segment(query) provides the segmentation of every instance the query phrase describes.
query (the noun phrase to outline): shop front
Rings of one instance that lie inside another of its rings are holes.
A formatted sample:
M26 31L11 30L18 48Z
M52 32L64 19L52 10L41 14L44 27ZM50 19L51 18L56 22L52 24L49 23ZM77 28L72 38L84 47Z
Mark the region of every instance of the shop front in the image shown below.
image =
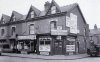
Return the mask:
M73 36L67 36L66 41L67 39L65 46L66 44L66 54L68 55L72 55L76 54L76 40L77 36L71 35Z
M50 55L51 53L51 46L52 38L49 36L39 36L39 45L38 43L39 47L39 54L44 55Z
M29 35L25 36L18 36L18 40L17 49L22 53L26 53L24 54L28 53L26 54L32 53L36 53L36 43L37 45L36 35Z

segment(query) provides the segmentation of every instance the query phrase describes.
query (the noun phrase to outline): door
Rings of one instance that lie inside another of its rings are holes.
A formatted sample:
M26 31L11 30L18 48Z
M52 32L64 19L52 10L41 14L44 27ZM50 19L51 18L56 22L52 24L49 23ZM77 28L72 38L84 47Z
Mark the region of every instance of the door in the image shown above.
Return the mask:
M55 40L54 47L55 51L54 51L56 55L61 55L62 53L62 41L61 40L57 40L56 42Z

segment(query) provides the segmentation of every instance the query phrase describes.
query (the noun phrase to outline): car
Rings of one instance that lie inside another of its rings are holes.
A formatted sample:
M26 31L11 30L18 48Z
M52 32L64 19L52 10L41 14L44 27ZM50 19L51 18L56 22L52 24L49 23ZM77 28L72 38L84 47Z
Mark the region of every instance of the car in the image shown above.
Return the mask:
M99 51L100 53L100 44L95 44L91 46L89 47L91 48L87 49L87 53L91 56L99 56L100 55Z

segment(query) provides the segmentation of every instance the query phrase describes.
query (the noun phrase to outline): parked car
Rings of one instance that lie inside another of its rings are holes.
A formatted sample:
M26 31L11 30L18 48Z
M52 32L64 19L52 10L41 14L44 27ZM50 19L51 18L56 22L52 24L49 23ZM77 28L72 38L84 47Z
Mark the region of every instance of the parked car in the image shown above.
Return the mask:
M99 56L100 54L100 44L93 44L95 45L91 45L89 49L87 49L87 54L91 56Z

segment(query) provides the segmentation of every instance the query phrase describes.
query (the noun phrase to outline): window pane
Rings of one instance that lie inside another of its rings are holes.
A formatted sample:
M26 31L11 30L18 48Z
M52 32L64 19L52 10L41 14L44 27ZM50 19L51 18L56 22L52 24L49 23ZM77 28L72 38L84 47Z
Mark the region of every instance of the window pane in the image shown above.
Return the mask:
M57 22L53 21L51 23L51 29L56 29L56 23Z
M1 30L1 34L3 37L4 33L4 29Z
M31 18L34 18L34 11L32 11L31 14Z
M45 41L45 45L50 45L50 41Z
M34 24L31 24L29 29L30 33L30 34L34 34Z
M56 7L54 5L51 9L51 13L53 14L56 13Z
M15 29L16 31L15 27L12 27L12 35L16 34L15 33Z
M44 41L40 41L40 45L44 45Z

